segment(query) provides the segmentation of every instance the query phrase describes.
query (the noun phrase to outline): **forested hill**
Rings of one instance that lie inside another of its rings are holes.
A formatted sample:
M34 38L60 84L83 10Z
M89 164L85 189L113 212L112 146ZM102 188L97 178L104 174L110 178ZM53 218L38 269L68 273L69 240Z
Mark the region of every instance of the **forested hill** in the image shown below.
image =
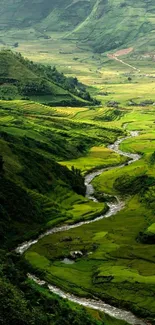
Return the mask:
M8 50L4 50L0 52L0 99L29 99L48 104L51 106L57 105L64 106L83 106L91 104L92 105L98 102L92 98L87 91L86 87L77 80L77 78L69 77L67 78L54 67L41 65L42 64L36 64L31 61L22 57L20 53L14 53Z
M16 1L8 0L1 0L0 17L0 30L15 29L33 28L41 34L48 36L52 32L66 32L66 37L72 39L76 39L92 46L95 52L103 52L118 48L131 46L136 48L141 52L151 51L154 47L155 8L154 0L145 1L147 0L95 0L57 0L59 1L51 0L52 1L44 0L29 1L23 0Z

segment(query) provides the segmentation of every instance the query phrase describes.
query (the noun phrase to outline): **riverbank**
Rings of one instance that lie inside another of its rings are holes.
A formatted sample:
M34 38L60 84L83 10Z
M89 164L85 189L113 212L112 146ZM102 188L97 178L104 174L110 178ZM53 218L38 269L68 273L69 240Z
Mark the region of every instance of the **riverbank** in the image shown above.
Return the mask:
M117 196L116 198L116 202L111 203L109 202L108 204L109 208L108 212L103 215L102 215L94 220L81 222L75 225L64 226L55 228L50 230L39 237L38 240L25 243L21 245L17 248L17 252L22 254L23 253L29 248L34 245L41 239L42 239L46 236L56 233L67 231L81 226L86 225L95 221L98 221L104 218L107 218L114 215L119 211L123 209L124 205L124 203L119 200ZM90 174L85 177L85 184L87 189L86 194L87 197L95 202L96 202L96 198L93 196L94 192L94 191L93 187L91 183L94 178L104 172L104 169L101 170L96 172L94 172ZM127 137L122 139L117 140L112 146L111 144L111 149L117 152L130 158L132 163L140 159L140 155L136 154L132 154L123 152L119 149L119 144L125 140L130 138L130 136ZM53 287L54 288L53 290L62 296L66 297L66 293L62 291L58 288L50 286L50 291ZM119 310L118 317L119 315L118 319L123 319L127 321L126 317L126 313L124 316L124 311ZM108 313L111 315L113 308L115 309L116 308L111 306L111 310L109 306L108 307ZM133 137L138 136L138 132L131 132L131 137ZM98 309L98 304L96 305L95 306L94 301L91 306L97 309ZM132 315L133 319L135 319L134 322L137 322L137 318ZM38 280L34 277L35 281L37 281L42 284L43 283ZM79 297L75 297L76 302L78 302ZM70 299L70 295L68 293L67 295L68 299ZM123 164L118 167L122 168L125 164ZM80 305L81 304L81 300L79 300ZM115 167L111 167L112 170ZM113 316L117 318L115 314ZM103 308L103 306L101 307L99 308ZM132 323L130 324L134 324L136 323ZM141 321L140 319L139 322Z

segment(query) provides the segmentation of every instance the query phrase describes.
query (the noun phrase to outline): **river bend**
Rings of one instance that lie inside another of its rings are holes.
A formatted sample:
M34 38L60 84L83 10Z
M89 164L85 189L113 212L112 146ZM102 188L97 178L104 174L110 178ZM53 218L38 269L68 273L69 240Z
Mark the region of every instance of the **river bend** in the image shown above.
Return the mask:
M65 292L59 288L40 280L35 275L29 274L27 276L40 285L47 285L50 291L58 295L63 298L67 299L76 303L80 305L92 308L98 310L102 311L118 319L127 321L130 325L147 325L144 321L138 318L133 314L129 311L124 310L110 305L98 299L92 299L82 298L69 293ZM16 253L23 254L27 250L33 245L37 243L40 239L44 237L54 233L66 231L87 224L92 223L97 221L114 215L118 212L124 208L125 204L119 197L115 196L115 202L108 202L108 206L109 208L107 212L92 220L84 221L71 225L66 225L52 228L41 235L36 239L25 242L20 245L16 248ZM97 203L97 199L94 196L94 189L92 184L92 180L97 176L101 175L105 171L111 170L115 168L122 168L127 164L122 164L118 166L109 167L98 170L86 175L85 179L86 191L86 197L87 197ZM138 154L135 154L124 152L119 149L119 145L125 140L129 138L138 136L139 132L137 131L131 131L129 136L116 140L114 144L108 146L108 148L121 155L129 158L128 164L134 163L142 157Z

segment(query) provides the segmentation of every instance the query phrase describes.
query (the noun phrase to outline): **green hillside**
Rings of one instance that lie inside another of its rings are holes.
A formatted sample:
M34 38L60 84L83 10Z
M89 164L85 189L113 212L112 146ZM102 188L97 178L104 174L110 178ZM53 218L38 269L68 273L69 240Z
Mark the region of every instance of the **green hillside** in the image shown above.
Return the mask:
M35 1L27 0L29 1L21 0L17 2L10 0L4 1L2 0L0 11L0 25L1 29L11 27L29 27L37 24L40 28L40 26L55 30L57 31L63 28L66 30L71 29L81 22L86 19L86 15L89 15L96 0L86 1L59 0L56 2L53 0L49 2L48 0ZM55 25L59 22L60 26Z
M79 105L80 106L97 103L97 101L91 98L84 85L78 82L77 78L66 78L63 74L58 72L55 67L39 65L33 63L33 62L23 58L19 53L14 53L5 50L0 52L0 99L20 99L22 98L35 100L39 102L48 104L51 106L57 105L64 106L66 105L75 106Z
M0 101L0 112L1 116L0 123L0 180L2 185L0 190L1 206L0 226L1 232L1 244L9 246L14 242L17 242L35 235L44 228L55 225L62 222L76 222L84 218L91 218L105 209L104 204L98 204L98 208L94 202L89 201L84 197L85 189L82 176L77 168L70 171L64 166L58 164L58 161L77 158L87 154L87 153L92 146L102 143L106 144L112 142L122 131L103 128L92 124L75 122L63 117L58 117L60 114L56 109L29 101L22 101ZM30 232L27 227L31 224ZM117 164L117 160L113 162Z
M125 325L125 323L111 318L96 311L87 310L70 302L63 300L50 292L45 288L40 288L27 278L27 273L35 271L24 259L15 253L14 248L22 241L36 237L40 233L61 223L74 223L86 219L93 218L106 210L106 204L93 202L84 197L85 191L84 180L79 170L73 167L71 172L67 167L61 165L58 161L86 156L93 145L106 144L113 142L122 132L118 130L109 129L92 123L73 121L67 118L67 113L83 110L92 111L87 108L63 108L57 109L30 101L13 100L11 101L0 101L0 210L0 242L1 246L0 253L0 324L7 325L57 325L62 324L67 325L74 324L79 325L83 324L100 325ZM114 164L119 163L119 155L114 154ZM110 162L111 164L113 155L111 153Z
M73 31L73 35L83 41L91 45L95 51L100 53L111 50L119 48L125 48L131 46L141 51L141 50L146 52L154 49L154 44L155 10L155 5L154 1L150 1L140 0L136 1L130 0L111 0L113 1L105 0L97 0L95 4L91 13L82 24L81 24Z
M142 0L135 1L133 0L96 0L84 1L60 0L56 2L44 0L38 1L27 1L21 0L17 2L9 0L5 1L2 1L0 11L0 28L2 31L10 29L17 29L34 28L37 38L39 37L50 38L52 32L66 32L66 39L75 39L83 43L92 47L94 51L102 53L103 52L119 48L125 48L131 46L138 50L140 52L151 52L154 48L155 5L153 0L148 1Z

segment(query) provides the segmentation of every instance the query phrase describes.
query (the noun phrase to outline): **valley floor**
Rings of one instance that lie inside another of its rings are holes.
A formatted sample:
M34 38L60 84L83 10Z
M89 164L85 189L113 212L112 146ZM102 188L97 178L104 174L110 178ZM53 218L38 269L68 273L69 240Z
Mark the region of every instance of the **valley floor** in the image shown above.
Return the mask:
M25 255L28 260L36 267L41 270L46 270L46 279L50 282L69 291L83 295L93 294L98 296L102 299L117 305L131 309L136 313L144 317L154 317L155 311L154 297L153 293L155 289L154 256L154 241L150 244L149 240L144 243L141 236L149 234L148 230L151 225L153 226L155 221L153 211L154 207L153 198L149 196L154 196L154 166L151 158L155 150L155 133L153 128L154 120L154 108L149 106L149 114L147 108L138 107L135 109L124 109L123 116L120 118L110 122L96 122L104 126L114 128L120 128L125 124L130 131L135 129L140 131L139 137L128 139L121 144L121 149L134 153L138 152L143 156L140 160L123 168L116 168L103 173L93 181L94 186L98 194L104 193L123 196L126 201L126 207L115 216L108 219L104 219L88 225L62 233L58 233L44 238L31 248ZM91 150L89 155L80 159L62 162L68 166L74 166L87 171L88 166L92 167L91 162L94 154L96 166L108 164L106 152L102 147L98 147ZM70 256L70 251L74 251L78 250L85 252L84 257L77 259L75 263L65 265L62 260ZM114 110L96 109L94 115L101 119ZM92 119L91 111L87 110L78 114L78 119L83 121L82 115L87 115L87 122L89 113ZM146 176L146 186L143 177ZM70 242L64 239L70 237ZM117 179L120 182L117 187ZM98 157L103 160L99 162Z
M21 220L11 220L13 227L9 229L9 219L7 229L3 229L5 235L8 231L14 235L14 247L20 242L34 237L40 232L57 225L77 223L82 220L89 220L105 212L107 208L107 197L102 193L121 196L125 202L125 207L114 216L60 233L56 233L45 237L25 252L25 258L41 278L69 292L77 295L90 297L97 296L110 304L131 310L140 317L148 320L153 324L155 317L155 219L154 215L155 205L155 100L155 82L153 77L145 76L147 70L143 62L134 62L138 69L141 65L142 74L116 62L108 61L107 56L103 58L88 51L83 61L83 51L79 49L77 58L77 53L66 47L66 54L57 53L56 46L62 42L56 38L55 45L55 50L52 55L52 44L48 45L47 54L43 42L39 48L39 42L26 44L20 43L19 50L30 58L36 53L35 60L49 63L53 60L68 76L77 74L80 79L88 84L90 92L101 101L101 105L97 107L72 108L68 107L50 107L30 101L0 101L1 112L0 125L0 148L4 158L4 191L1 196L6 197L9 203L11 195L8 191L6 180L15 183L27 193L27 202L22 201L25 206L30 199L29 210L31 212L31 204L35 202L35 210L32 214L32 223L23 216L21 228ZM94 203L84 196L80 175L85 175L91 170L111 166L117 167L105 172L93 180L96 195L100 202ZM130 165L125 157L113 152L108 146L118 138L128 134L132 129L140 132L136 138L130 138L121 143L120 149L127 152L141 154L141 159ZM83 251L83 256L71 264L64 264L63 260L70 257L70 251ZM43 211L38 224L37 211ZM124 168L117 168L122 162L127 164ZM77 177L73 187L72 173ZM132 64L133 58L128 56L128 63ZM151 62L147 72L151 73ZM66 166L72 171L69 175ZM31 228L25 235L27 227ZM9 248L9 237L6 241ZM111 325L111 319L106 324ZM63 64L65 58L67 63Z

